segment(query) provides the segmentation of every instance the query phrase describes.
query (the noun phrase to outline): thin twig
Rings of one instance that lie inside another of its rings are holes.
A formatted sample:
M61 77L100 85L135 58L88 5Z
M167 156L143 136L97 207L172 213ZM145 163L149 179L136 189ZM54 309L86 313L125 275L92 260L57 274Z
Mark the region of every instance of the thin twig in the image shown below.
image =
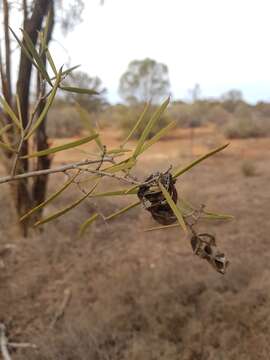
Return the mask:
M9 342L8 345L8 347L13 348L31 348L36 349L38 348L37 345L30 343L21 343L13 342Z
M66 308L70 301L71 297L72 294L70 289L65 289L64 294L63 300L51 323L50 326L50 328L53 328L58 320L63 317Z
M19 180L26 178L34 177L42 175L48 175L54 173L64 172L68 170L77 169L78 169L83 166L100 163L100 160L91 160L87 159L82 161L69 164L53 168L35 171L25 173L12 176L13 175L2 177L0 177L0 184L9 182ZM103 159L103 162L112 162L112 159L109 157Z
M0 323L0 345L1 353L3 357L4 360L11 360L11 358L8 349L8 340L6 336L6 326L2 323Z
M18 161L21 151L24 140L24 132L23 134L22 132L21 137L18 147L13 163L11 173L12 177L13 176L15 175Z
M202 203L199 209L195 209L191 214L192 220L191 222L186 221L186 223L193 235L196 234L194 227L197 223L201 217L202 213L203 215L203 210L205 209L205 205L203 204Z
M96 170L100 170L101 167L103 163L103 160L106 154L107 150L106 146L104 144L103 149L103 150L101 158L100 165L99 163L96 169Z
M87 172L98 175L99 176L105 177L109 177L114 178L125 183L136 185L141 185L141 183L130 178L124 177L119 176L115 174L106 172L93 169L85 168L87 169L81 169L83 170L86 172ZM80 168L79 166L78 168Z

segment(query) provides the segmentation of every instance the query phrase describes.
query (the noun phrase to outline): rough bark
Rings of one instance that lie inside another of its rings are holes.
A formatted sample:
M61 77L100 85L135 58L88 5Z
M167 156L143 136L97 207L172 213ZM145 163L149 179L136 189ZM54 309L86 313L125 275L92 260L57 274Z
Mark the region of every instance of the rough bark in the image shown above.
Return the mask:
M8 25L9 27L9 6L7 0L3 0L3 7L5 16L4 17L4 24L5 44L5 65L6 85L6 92L5 96L8 103L11 104L11 92L12 94L11 87L11 67L10 46L10 35Z
M31 80L32 64L22 51L21 52L17 85L17 93L20 99L23 125L26 128L29 118L29 108L30 102L29 98L30 94L30 84ZM25 30L30 37L35 47L37 43L38 32L41 28L43 20L47 13L49 8L52 4L53 0L36 0L34 6L31 17L28 17L25 22ZM15 205L17 212L19 218L33 205L33 197L29 188L27 178L17 184L15 190L13 187L12 191L15 192ZM27 172L29 169L29 163L28 159L19 160L18 167L18 173ZM26 237L29 224L26 222L20 223L22 234ZM26 155L28 152L28 143L26 140L23 144L21 151L21 155ZM44 144L44 135L40 136Z
M35 178L33 184L32 190L33 198L33 206L37 206L37 205L45 200L46 193L47 191L48 175L42 175L42 176ZM37 151L40 151L49 148L47 133L46 132L46 121L44 120L41 124L36 133L35 138ZM38 156L35 170L41 170L50 168L51 162L51 156L44 156L39 158ZM49 27L47 37L47 44L50 42L54 25L54 9L52 5L50 9L51 11L51 18L52 20ZM40 115L45 105L44 99L39 105L37 112L38 117ZM40 78L41 77L37 76L37 93L41 86L40 82ZM36 212L36 217L40 217L42 210L43 209L39 209L41 210ZM43 60L46 67L46 57L44 53ZM43 96L45 93L45 86L43 89Z

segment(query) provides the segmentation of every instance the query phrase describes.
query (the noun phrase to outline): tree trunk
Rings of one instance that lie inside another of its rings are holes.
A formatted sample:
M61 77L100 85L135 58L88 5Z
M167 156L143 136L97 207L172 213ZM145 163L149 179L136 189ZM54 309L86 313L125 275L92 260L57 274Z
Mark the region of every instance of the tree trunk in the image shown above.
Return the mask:
M45 200L46 193L47 191L48 175L44 175L35 178L33 184L32 190L33 198L33 207L36 206ZM36 132L35 137L37 151L40 151L49 148L47 133L46 132L46 123L45 118L39 127ZM50 168L51 162L51 158L52 157L48 156L37 157L37 161L35 170L41 170L45 169ZM54 26L54 9L52 4L51 9L51 18L52 20L49 26L47 37L47 44L50 42ZM37 112L37 117L40 115L45 105L45 99L39 105ZM40 80L40 76L37 74L37 93L41 86ZM35 213L35 218L39 218L42 213L42 208ZM46 67L46 57L44 53L43 60ZM45 93L45 86L43 89L43 96Z
M32 64L30 60L25 55L23 51L21 51L18 80L17 83L17 93L19 97L21 105L21 110L23 126L26 127L29 119L29 109L30 101L29 101ZM36 46L38 33L41 29L43 20L47 13L49 8L53 4L53 0L36 0L31 17L29 19L25 19L25 30L30 37L34 45ZM14 188L12 185L12 191L15 192L15 206L19 218L28 210L32 207L34 200L27 180L19 181ZM17 173L27 172L29 169L29 163L28 159L22 159L18 162ZM36 130L41 133L36 137L40 139L37 146L45 148L41 146L47 146L45 131L45 129L41 130ZM29 222L27 220L19 224L24 236L27 236ZM21 151L21 155L28 155L28 143L26 140L23 144ZM37 193L43 185L46 189L46 180L43 179L42 185L40 184L35 187L34 195L38 197ZM39 163L39 166L43 167L48 165L48 163L44 161L43 163Z
M3 7L5 16L4 17L4 24L5 44L5 78L6 76L5 98L8 103L11 104L11 96L12 92L11 87L11 67L10 46L10 42L9 27L8 29L9 23L9 6L7 0L3 0Z

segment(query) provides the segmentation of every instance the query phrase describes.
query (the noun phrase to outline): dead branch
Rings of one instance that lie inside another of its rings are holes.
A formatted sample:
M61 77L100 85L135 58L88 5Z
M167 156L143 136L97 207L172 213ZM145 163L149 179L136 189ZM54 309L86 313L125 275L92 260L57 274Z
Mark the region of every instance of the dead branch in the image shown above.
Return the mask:
M6 336L6 326L2 323L0 323L0 345L1 353L3 357L4 360L11 360L11 357L8 350L8 340Z
M59 308L51 322L50 327L51 328L53 328L58 320L62 318L64 314L66 308L70 301L71 297L72 294L70 289L68 288L69 289L65 289L64 294L63 300Z
M98 175L98 176L109 177L113 178L125 183L136 185L141 185L141 183L130 178L124 177L119 176L115 174L102 171L98 170L91 169L87 168L88 169L81 169L79 166L78 168L85 171L86 172Z
M37 345L30 343L26 343L22 342L22 343L13 342L9 342L7 337L6 334L6 328L5 324L1 323L0 324L0 349L3 359L4 360L12 360L11 356L10 356L8 348L28 348L37 349Z
M21 343L13 342L9 342L8 345L8 347L13 348L29 348L36 349L38 348L37 345L30 343Z
M82 161L69 164L53 168L35 171L29 172L24 173L12 176L13 175L2 177L0 177L0 184L6 183L32 177L34 177L42 175L48 175L54 173L64 172L68 170L78 169L82 166L88 166L86 165L96 164L100 163L101 160L91 160L87 159ZM109 157L103 159L103 162L112 162L112 159Z

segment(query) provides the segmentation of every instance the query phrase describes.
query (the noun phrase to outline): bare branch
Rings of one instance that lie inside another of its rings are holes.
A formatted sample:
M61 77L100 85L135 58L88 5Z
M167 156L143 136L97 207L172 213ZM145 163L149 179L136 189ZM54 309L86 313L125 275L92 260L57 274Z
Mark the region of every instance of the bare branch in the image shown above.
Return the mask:
M1 323L0 324L0 352L2 355L3 360L12 360L11 356L10 356L8 348L28 348L37 349L37 347L35 344L27 343L23 343L9 342L7 337L6 334L6 328L5 324Z
M50 328L53 328L58 320L63 317L65 310L70 301L72 294L71 290L69 289L65 289L64 294L64 296L61 304L53 319L52 320L51 325L50 323Z
M8 345L8 347L13 348L28 348L37 349L37 345L30 343L23 343L9 342Z
M1 353L3 357L4 360L11 360L11 358L8 349L8 340L6 336L6 326L2 323L0 323L0 345Z
M13 176L9 175L11 176L0 177L0 184L7 183L13 181L34 177L42 175L48 175L54 173L64 172L68 170L78 169L82 166L88 166L86 165L96 164L100 163L101 159L95 160L91 160L87 159L82 161L69 164L53 168L29 172L24 173ZM103 159L103 162L108 162L112 163L112 158L108 157Z
M102 171L93 169L85 168L87 169L81 169L81 167L77 167L80 169L90 173L95 174L99 176L108 177L114 178L125 183L136 185L141 185L141 183L130 178L124 177L119 176L115 174Z

